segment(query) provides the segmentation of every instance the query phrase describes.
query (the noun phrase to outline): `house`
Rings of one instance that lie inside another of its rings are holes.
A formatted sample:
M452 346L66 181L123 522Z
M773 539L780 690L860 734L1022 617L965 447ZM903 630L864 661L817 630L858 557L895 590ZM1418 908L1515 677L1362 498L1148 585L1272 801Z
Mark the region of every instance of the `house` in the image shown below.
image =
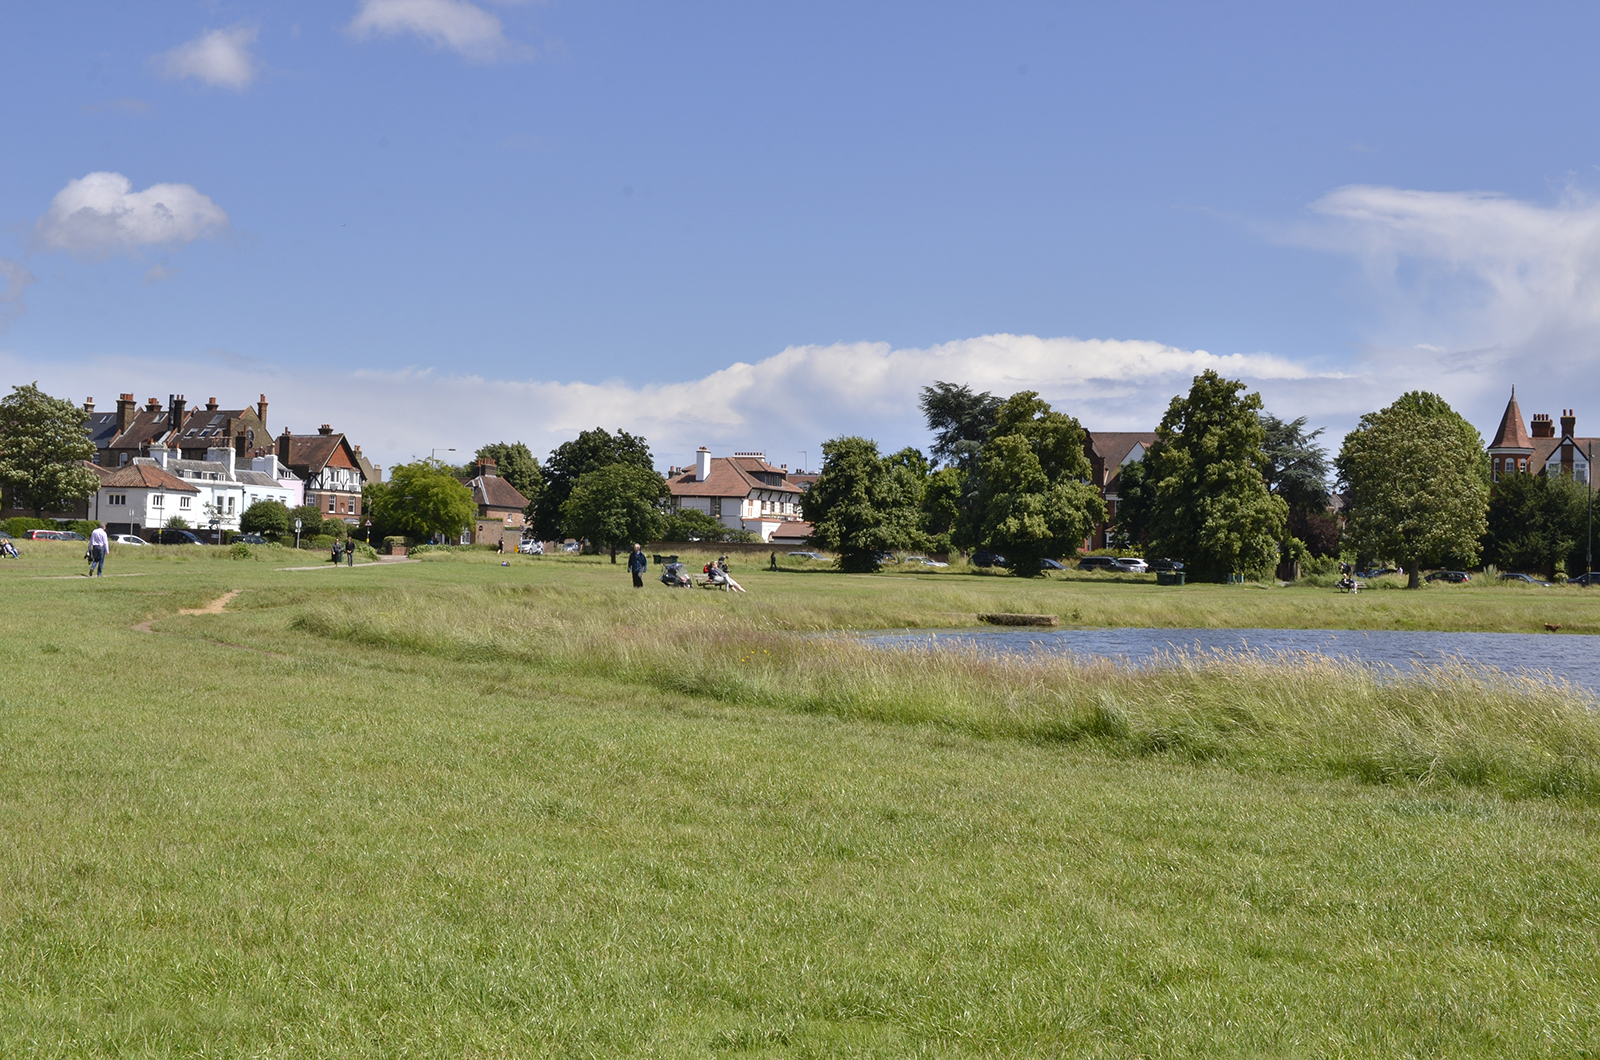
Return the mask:
M100 487L90 504L90 518L100 521L109 533L139 535L165 526L172 516L181 515L192 525L196 525L195 513L201 511L199 486L183 480L147 457L117 468L104 470Z
M68 508L57 510L46 510L38 513L37 517L50 520L65 521L92 519L93 497L74 500ZM35 518L36 514L32 507L21 507L16 504L11 486L0 487L0 521L18 517ZM87 461L82 461L83 465L103 479L106 469Z
M317 506L325 519L336 519L352 525L359 524L362 511L362 487L366 481L353 448L343 433L335 433L330 425L323 424L316 435L294 435L286 430L276 442L276 458L304 483L304 504Z
M730 458L714 458L705 446L697 450L695 466L670 469L667 479L669 491L669 508L674 511L693 510L703 512L731 529L749 530L766 542L787 523L800 519L799 500L802 491L788 480L787 466L771 466L760 452L737 452Z
M495 461L487 457L477 462L477 475L466 483L472 492L477 511L473 529L469 533L469 543L482 544L505 542L513 551L520 542L525 521L525 510L530 501L504 479L498 476Z
M151 445L160 444L179 451L181 459L203 460L207 450L222 446L249 449L269 444L266 417L268 404L263 393L257 406L223 411L216 398L210 398L204 408L189 409L183 395L171 395L165 409L157 398L150 398L141 410L130 392L119 396L115 412L96 412L92 396L83 403L88 416L87 430L98 451L94 462L105 467L119 467L149 453Z
M1106 521L1095 526L1086 545L1090 550L1111 547L1110 537L1115 524L1120 497L1118 492L1121 469L1127 464L1141 461L1157 436L1155 432L1085 432L1084 448L1091 465L1091 483L1099 490L1107 508Z
M1588 483L1590 456L1600 438L1576 436L1575 410L1563 410L1559 422L1559 430L1548 414L1534 414L1531 423L1531 432L1524 427L1514 388L1499 426L1487 449L1490 460L1491 478L1497 481L1502 475L1515 472L1529 472L1537 474L1566 474L1581 483Z
M813 523L801 520L791 520L783 523L768 537L767 542L775 546L785 546L793 548L801 548L808 547L809 540L814 531Z

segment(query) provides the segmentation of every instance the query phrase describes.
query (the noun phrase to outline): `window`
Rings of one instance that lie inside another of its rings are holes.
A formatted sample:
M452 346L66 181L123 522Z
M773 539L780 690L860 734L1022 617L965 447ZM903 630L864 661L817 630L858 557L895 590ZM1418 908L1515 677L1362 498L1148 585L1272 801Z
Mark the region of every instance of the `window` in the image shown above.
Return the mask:
M152 494L151 502L153 507L160 508L164 506L164 495L158 493L153 495Z
M720 518L722 514L722 498L718 497L712 497L709 502L710 510L710 515L714 518Z
M329 513L335 513L335 498L330 497L328 501L328 509Z
M183 496L179 498L179 508L189 508L191 505L191 497L187 496Z
M107 503L112 506L125 506L127 502L125 494L108 494Z
M228 498L227 509L230 514L235 511L235 498L231 494Z

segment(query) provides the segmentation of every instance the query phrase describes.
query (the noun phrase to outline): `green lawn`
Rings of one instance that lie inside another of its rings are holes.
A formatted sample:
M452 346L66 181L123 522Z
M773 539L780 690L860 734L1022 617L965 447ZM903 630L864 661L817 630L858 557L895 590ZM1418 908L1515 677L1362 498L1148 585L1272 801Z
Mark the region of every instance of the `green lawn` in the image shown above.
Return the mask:
M1086 577L1043 582L952 573L858 577L735 569L749 595L630 588L622 568L589 560L451 557L374 568L280 572L309 558L272 549L238 562L209 549L116 549L104 580L79 578L81 549L38 543L0 567L0 633L8 653L0 697L0 1056L38 1056L1576 1056L1600 1054L1600 731L1586 703L1553 690L1450 679L1387 686L1332 667L1199 666L1162 675L873 653L825 630L969 624L978 610L1048 611L1085 624L1317 626L1600 631L1600 594L1466 587L1342 596L1327 590L1147 586ZM236 589L225 613L179 616Z

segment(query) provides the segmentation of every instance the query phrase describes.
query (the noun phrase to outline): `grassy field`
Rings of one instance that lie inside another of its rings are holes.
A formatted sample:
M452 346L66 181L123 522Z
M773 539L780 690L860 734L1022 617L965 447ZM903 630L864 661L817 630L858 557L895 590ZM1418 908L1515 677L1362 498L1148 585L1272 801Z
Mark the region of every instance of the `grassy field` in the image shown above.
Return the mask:
M8 651L0 703L0 1056L1579 1056L1600 1054L1599 726L1587 700L1542 686L1445 674L1387 684L1331 664L1200 663L1164 673L872 652L831 630L970 624L979 610L1046 611L1085 625L1382 627L1600 632L1600 598L1580 591L1439 586L1417 593L1190 586L1176 590L1087 576L1040 582L950 572L859 577L736 569L749 595L630 588L622 569L589 560L441 556L401 565L281 572L310 558L269 548L241 561L208 549L117 549L104 580L79 578L81 549L40 543L0 567L0 633Z

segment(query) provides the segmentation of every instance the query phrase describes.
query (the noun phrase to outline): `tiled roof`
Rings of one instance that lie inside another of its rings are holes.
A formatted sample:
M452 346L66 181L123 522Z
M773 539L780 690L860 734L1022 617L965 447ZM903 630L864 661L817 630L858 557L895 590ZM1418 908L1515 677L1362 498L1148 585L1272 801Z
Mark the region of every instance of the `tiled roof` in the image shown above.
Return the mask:
M1564 438L1537 438L1529 440L1529 447L1533 449L1533 453L1529 460L1529 470L1534 471L1541 471L1550 459L1557 455ZM1575 437L1571 439L1575 444L1578 453L1587 455L1600 439Z
M102 476L102 488L146 488L163 489L175 492L199 492L198 488L185 482L153 463L138 461L113 470Z
M1086 433L1095 452L1105 463L1108 471L1122 464L1135 447L1141 444L1147 449L1154 443L1157 437L1156 432L1108 432L1095 431Z
M280 459L291 468L308 468L315 472L321 471L330 461L344 439L342 432L326 435L288 435L290 443L287 454L280 453Z
M799 520L790 520L782 523L769 536L769 540L783 539L785 541L796 539L802 540L810 537L814 531L813 523Z
M671 496L748 497L754 490L798 494L802 491L790 483L770 484L756 477L756 473L784 474L781 470L751 458L712 458L710 471L705 481L697 481L692 470L667 480Z
M236 477L241 484L260 487L282 488L281 483L269 474L249 469L236 470Z
M473 493L475 505L520 510L527 507L529 501L506 480L497 476L484 475L470 480L467 484Z
M1512 394L1495 435L1488 448L1493 449L1507 448L1512 449L1534 449L1534 441L1527 432L1513 388ZM1540 441L1554 441L1548 438Z

